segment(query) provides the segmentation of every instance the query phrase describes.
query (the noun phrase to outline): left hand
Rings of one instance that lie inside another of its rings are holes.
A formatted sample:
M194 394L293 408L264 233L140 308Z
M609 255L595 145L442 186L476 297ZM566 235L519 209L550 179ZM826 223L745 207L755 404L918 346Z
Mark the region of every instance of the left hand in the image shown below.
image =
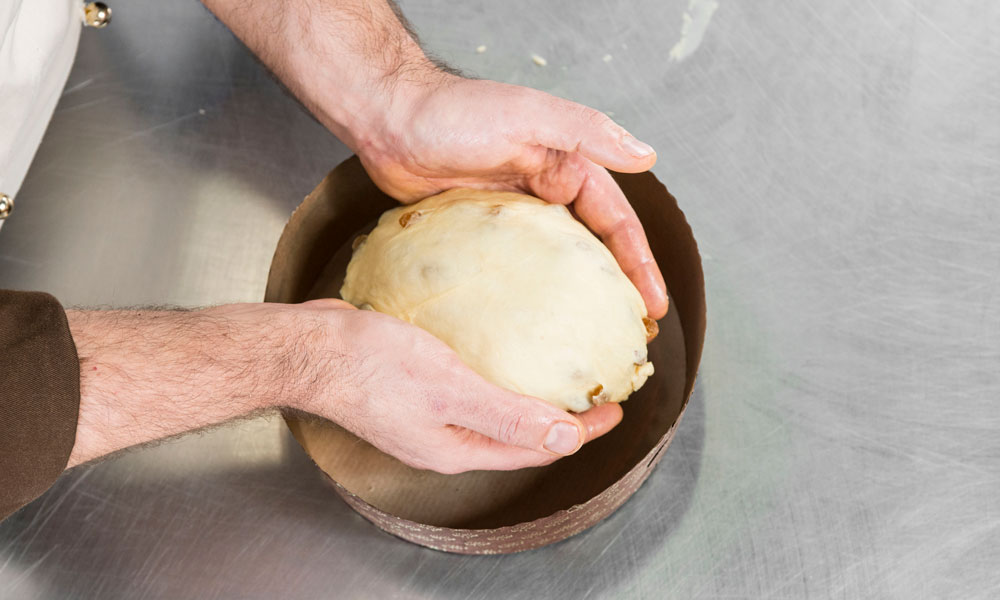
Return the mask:
M660 319L667 311L666 289L641 224L618 185L604 167L623 172L640 172L650 169L657 159L652 148L636 139L599 111L533 89L483 80L466 79L437 71L429 74L426 81L399 86L394 93L394 112L380 122L382 129L355 136L359 142L356 149L367 171L382 190L403 202L411 202L457 186L506 190L532 194L551 202L571 205L576 215L602 239L642 295L651 317Z

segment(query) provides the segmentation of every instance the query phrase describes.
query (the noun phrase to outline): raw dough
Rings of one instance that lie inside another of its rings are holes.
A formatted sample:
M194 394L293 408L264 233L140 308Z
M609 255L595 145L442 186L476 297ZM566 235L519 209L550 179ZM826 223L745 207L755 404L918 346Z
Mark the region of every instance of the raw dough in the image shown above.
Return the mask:
M465 363L496 385L542 399L561 408L579 412L606 402L620 402L644 383L654 368L647 360L647 328L655 335L655 322L648 318L643 299L605 246L562 206L519 194L458 188L382 214L376 228L365 238L357 240L340 295L354 305L389 314L427 330L452 347Z

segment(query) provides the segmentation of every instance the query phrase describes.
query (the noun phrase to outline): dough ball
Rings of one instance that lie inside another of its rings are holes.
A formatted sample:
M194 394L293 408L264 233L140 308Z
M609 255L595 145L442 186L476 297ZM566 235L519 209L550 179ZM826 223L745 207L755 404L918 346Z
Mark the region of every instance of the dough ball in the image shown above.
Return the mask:
M456 189L383 213L375 230L357 241L341 292L342 298L356 306L374 309L421 327L448 344L465 363L496 385L544 400L560 408L580 412L602 403L623 401L654 372L647 358L647 336L655 335L655 321L648 319L644 301L606 247L563 206L516 193Z

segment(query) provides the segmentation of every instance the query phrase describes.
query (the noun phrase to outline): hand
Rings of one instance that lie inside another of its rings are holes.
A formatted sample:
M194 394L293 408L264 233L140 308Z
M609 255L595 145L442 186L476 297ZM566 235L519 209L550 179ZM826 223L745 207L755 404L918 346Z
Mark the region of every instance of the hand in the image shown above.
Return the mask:
M287 0L277 12L271 3L234 0L203 0L206 5L239 36L325 126L357 153L378 186L401 201L413 201L458 185L528 192L552 202L571 204L577 216L605 242L644 298L651 317L660 319L668 310L665 286L638 218L604 167L625 172L647 171L656 161L655 153L598 111L529 88L451 76L433 64L403 25L402 18L386 0Z
M622 419L619 405L604 405L577 416L490 384L466 367L447 346L421 329L383 314L358 310L339 300L320 300L298 305L268 304L235 304L194 311L66 311L81 365L81 395L76 439L69 463L70 467L129 447L227 421L262 409L285 406L329 418L412 466L451 473L475 469L511 469L545 464L576 451L581 444L610 430Z
M340 300L319 300L302 304L304 333L291 335L308 341L302 355L315 358L304 363L300 380L312 382L296 402L294 407L329 418L412 467L454 474L474 469L507 470L549 464L560 457L576 452L582 444L607 432L621 420L622 412L619 404L604 405L575 416L537 399L520 395L488 383L464 364L443 342L419 328L383 314L359 310Z
M667 311L666 287L637 216L605 167L622 172L647 171L656 161L655 153L599 111L531 89L489 81L466 79L434 71L415 84L411 78L395 87L395 110L383 120L383 130L353 137L361 141L357 150L370 176L387 194L408 203L457 186L528 192L551 202L571 205L576 215L603 240L642 295L652 318L661 318Z

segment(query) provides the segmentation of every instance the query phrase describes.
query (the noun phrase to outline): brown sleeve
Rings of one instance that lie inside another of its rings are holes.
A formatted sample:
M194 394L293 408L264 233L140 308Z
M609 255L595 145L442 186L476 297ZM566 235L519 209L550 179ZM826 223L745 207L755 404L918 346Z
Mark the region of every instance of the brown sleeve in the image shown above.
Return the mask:
M0 290L0 521L50 488L65 468L75 441L80 391L79 362L64 310L57 300L48 294Z

